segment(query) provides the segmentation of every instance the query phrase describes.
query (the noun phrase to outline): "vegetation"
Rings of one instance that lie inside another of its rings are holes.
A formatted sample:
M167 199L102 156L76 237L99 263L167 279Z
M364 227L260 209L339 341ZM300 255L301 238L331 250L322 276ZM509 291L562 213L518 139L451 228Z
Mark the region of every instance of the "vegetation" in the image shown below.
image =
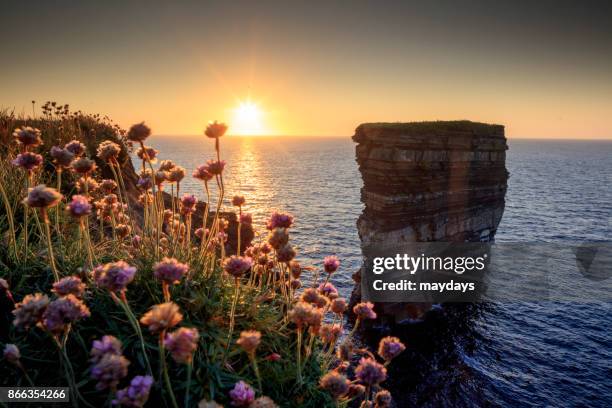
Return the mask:
M391 396L379 386L386 378L386 365L405 348L397 339L389 337L382 340L377 355L353 347L352 334L342 337L347 305L328 279L341 266L337 257L326 257L320 268L301 267L289 241L293 216L273 212L260 241L231 255L226 244L228 223L218 215L225 195L220 143L227 127L217 122L209 124L204 134L216 144L216 156L195 170L193 176L201 181L206 202L202 226L192 225L197 197L179 193L185 169L167 160L155 163L158 152L144 144L151 131L143 122L124 131L107 118L70 111L67 105L46 103L41 117L17 118L9 112L0 113L0 191L1 195L0 230L3 238L0 245L0 342L4 350L4 369L15 372L0 379L1 386L69 386L73 406L145 406L189 406L212 407L221 404L248 407L298 406L308 407L357 405L387 407ZM142 168L138 177L139 196L134 197L125 176L128 144L133 145ZM364 303L354 306L357 322L376 317L371 304ZM240 213L238 231L252 220L244 213L245 199L237 195L232 201ZM164 189L172 192L171 208L166 208L162 193ZM216 206L214 216L210 217L209 208Z

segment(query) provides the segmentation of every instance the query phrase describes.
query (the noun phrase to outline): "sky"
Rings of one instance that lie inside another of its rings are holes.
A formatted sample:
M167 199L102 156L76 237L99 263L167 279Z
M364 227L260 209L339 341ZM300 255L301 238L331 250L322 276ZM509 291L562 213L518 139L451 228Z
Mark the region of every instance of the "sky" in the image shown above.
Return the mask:
M370 1L314 1L134 2L12 1L2 0L0 19L0 106L30 113L32 101L54 100L84 111L108 115L125 127L143 120L159 135L199 135L209 120L225 120L236 133L343 136L351 135L357 125L364 122L468 119L505 125L508 137L569 138L612 138L612 2L606 1Z

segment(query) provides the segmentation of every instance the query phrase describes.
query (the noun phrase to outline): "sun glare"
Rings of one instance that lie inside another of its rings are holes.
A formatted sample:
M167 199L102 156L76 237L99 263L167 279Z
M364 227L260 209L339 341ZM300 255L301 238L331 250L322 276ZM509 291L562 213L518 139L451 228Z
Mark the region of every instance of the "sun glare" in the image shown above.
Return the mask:
M230 124L231 134L240 135L256 136L265 134L265 129L263 123L262 112L258 104L250 101L243 101L234 109L232 122Z

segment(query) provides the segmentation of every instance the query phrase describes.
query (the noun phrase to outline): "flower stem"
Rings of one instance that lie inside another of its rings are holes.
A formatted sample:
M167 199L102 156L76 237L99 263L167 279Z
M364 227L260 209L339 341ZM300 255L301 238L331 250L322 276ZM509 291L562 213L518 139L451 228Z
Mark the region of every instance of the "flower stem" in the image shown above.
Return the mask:
M146 351L144 339L140 326L137 320L130 307L124 292L121 293L121 299L117 297L115 293L111 292L111 296L115 302L119 304L122 308L134 330L139 338L144 360L146 364L148 373L150 375L152 375L152 371L151 367Z
M161 331L159 338L159 343L160 363L162 370L163 377L166 387L171 399L172 404L174 408L178 408L178 406L172 387L168 373L163 342L165 331Z
M13 248L13 256L17 257L17 250L16 237L14 223L13 214L9 199L3 186L0 182L0 193L2 196L4 205L6 212L9 225L10 237Z
M54 275L55 282L59 282L59 274L55 262L51 237L50 224L49 218L46 210L43 206L41 210L45 227L45 232L47 243L48 248L51 267Z
M185 402L184 406L187 408L189 407L190 387L192 372L193 367L193 363L191 362L190 362L187 367L187 380L185 398Z

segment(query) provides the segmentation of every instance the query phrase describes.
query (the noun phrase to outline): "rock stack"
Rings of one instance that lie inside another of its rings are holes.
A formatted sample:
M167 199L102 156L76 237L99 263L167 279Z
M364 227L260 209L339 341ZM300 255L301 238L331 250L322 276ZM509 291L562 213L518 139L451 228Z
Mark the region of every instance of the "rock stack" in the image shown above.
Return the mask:
M385 244L394 245L400 242L442 241L447 242L473 242L493 240L504 210L508 173L505 167L507 145L503 126L465 121L439 121L435 122L392 123L369 123L358 126L352 139L357 143L356 155L363 182L361 198L366 207L356 223L363 248L372 245L382 248Z

